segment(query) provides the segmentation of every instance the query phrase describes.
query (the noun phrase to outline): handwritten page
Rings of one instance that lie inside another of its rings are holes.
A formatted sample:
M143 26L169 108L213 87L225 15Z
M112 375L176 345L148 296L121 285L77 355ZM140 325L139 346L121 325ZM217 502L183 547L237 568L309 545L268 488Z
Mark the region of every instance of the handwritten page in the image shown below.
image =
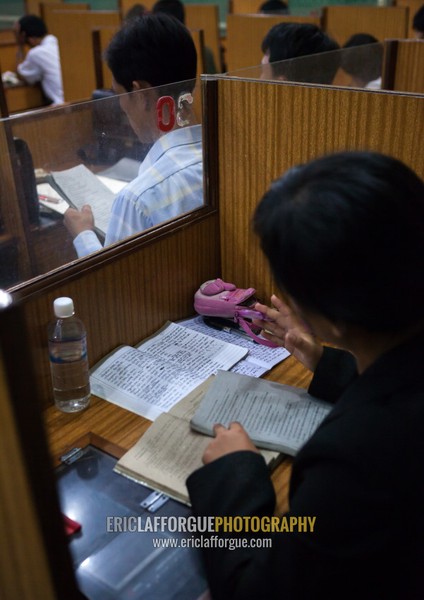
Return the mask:
M212 328L205 324L201 316L196 317L182 321L179 324L214 338L224 341L235 344L248 350L246 357L231 368L232 372L248 375L252 377L260 377L274 366L282 361L291 354L283 347L276 348L272 348L256 343L252 339L218 330Z
M91 370L90 380L93 393L100 397L151 420L156 419L161 413L166 412L177 402L210 376L221 369L225 370L230 368L246 354L246 350L187 329L174 323L169 323L154 335L134 348L129 346L123 346L114 351Z
M115 467L115 471L132 479L159 490L185 503L190 503L185 483L188 476L195 470L202 466L202 456L211 438L191 430L189 421L198 407L213 379L212 376L196 388L168 412L161 414L133 447L120 459ZM278 453L263 449L263 455L268 465L272 466L278 458Z
M206 394L198 410L192 419L191 424L194 429L213 436L213 424L220 423L227 427L231 421L237 421L241 423L255 443L260 447L273 449L293 456L310 437L331 409L331 405L315 399L302 389L228 372L219 372Z
M175 323L168 323L159 333L138 345L138 349L167 362L196 374L204 379L221 369L226 370L230 368L247 354L248 350L238 346L189 329Z
M55 171L51 173L52 179L52 186L56 185L59 192L64 194L65 198L76 208L80 209L83 205L87 204L91 205L95 220L95 226L100 232L105 233L107 229L112 205L116 195L103 183L84 165L80 164L72 168L62 171Z

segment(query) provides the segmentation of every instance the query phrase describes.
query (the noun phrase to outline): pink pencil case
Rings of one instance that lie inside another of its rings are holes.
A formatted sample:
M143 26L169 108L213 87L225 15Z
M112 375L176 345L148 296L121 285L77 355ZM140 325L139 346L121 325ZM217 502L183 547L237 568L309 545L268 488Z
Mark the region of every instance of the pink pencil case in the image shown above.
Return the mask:
M202 284L195 294L194 299L194 307L197 313L204 316L219 317L231 319L235 322L253 339L261 344L272 347L276 347L276 344L258 336L252 329L252 325L248 321L252 319L257 319L264 320L264 315L258 311L254 310L253 307L258 300L255 296L256 290L253 288L242 289L238 288L234 284L225 282L221 279L217 278L206 282Z

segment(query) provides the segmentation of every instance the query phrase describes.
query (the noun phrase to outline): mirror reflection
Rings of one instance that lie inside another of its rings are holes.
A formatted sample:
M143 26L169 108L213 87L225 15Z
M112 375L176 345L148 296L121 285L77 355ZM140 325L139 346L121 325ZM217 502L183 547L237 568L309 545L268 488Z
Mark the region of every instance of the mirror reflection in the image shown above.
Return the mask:
M384 51L384 45L378 42L362 44L361 40L369 39L361 36L356 45L356 39L352 40L353 45L341 49L331 50L318 50L312 54L274 62L269 62L269 57L265 52L262 64L254 67L239 70L228 73L228 75L254 79L285 81L364 88L369 89L381 89Z
M156 15L130 22L116 34L106 52L106 61L112 73L113 90L95 90L92 101L17 115L1 121L0 141L1 175L0 193L3 234L0 271L0 286L9 287L144 231L202 206L203 194L202 150L199 95L196 91L196 50L190 33L177 21L166 15Z

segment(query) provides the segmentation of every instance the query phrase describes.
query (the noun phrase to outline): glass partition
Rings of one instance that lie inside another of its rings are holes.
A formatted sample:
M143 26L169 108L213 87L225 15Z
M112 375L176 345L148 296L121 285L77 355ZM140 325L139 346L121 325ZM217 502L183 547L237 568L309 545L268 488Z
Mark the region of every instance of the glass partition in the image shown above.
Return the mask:
M172 220L203 205L203 189L200 102L194 80L120 95L106 90L97 93L93 101L24 113L0 120L0 287L9 287L42 274L167 221Z
M227 75L251 79L274 80L280 80L319 84L376 89L380 89L383 64L384 47L382 43L373 43L339 50L300 57L282 61L264 64L227 73Z

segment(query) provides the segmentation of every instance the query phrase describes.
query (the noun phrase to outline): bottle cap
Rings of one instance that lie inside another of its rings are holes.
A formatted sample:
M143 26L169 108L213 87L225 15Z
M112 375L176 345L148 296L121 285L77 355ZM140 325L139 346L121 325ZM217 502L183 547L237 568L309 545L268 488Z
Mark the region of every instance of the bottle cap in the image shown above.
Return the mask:
M57 317L62 318L71 317L74 313L74 304L72 299L68 297L61 297L54 300L54 312Z

